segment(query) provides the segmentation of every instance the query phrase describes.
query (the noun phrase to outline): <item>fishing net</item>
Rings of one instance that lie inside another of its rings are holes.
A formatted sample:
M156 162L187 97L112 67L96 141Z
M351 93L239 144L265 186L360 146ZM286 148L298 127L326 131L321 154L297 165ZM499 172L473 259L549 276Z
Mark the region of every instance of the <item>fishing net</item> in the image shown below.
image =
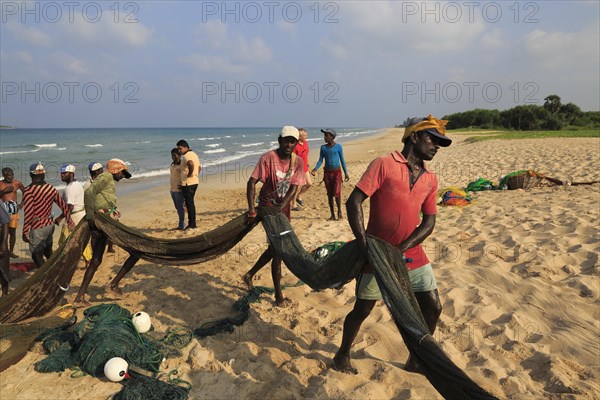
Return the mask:
M84 311L84 319L75 326L67 340L58 346L57 350L53 352L46 358L35 364L36 372L58 372L78 366L86 373L96 377L103 376L105 362L114 357L120 357L132 364L147 370L157 372L163 357L159 349L143 335L139 334L131 320L132 314L125 309L115 304L103 304L89 308ZM57 348L57 336L53 335L45 340L52 340L52 345L44 345L45 348ZM61 339L67 337L61 335Z
M213 230L194 237L178 239L165 239L148 236L134 228L126 226L104 214L98 213L95 221L97 226L106 233L113 243L134 254L148 261L161 264L182 265L196 264L208 261L224 254L236 245L249 232L257 225L259 221L255 221L251 224L246 223L246 213L241 215Z
M375 267L377 279L385 301L409 349L422 364L426 376L437 390L447 399L490 399L494 398L473 381L446 356L430 335L414 297L401 253L387 243L372 237L368 238L369 253L365 254L354 240L325 258L317 259L303 248L286 217L281 214L275 215L279 210L272 208L258 208L258 212L273 251L283 260L292 273L315 290L341 287L359 274L366 261ZM181 239L160 239L151 237L100 214L97 219L97 224L116 244L146 260L170 264L187 264L204 262L223 254L234 246L258 223L258 219L249 225L244 214L216 229L196 237ZM158 357L140 350L138 354L149 357L146 366L150 370L157 367ZM90 373L96 373L97 363L91 363L84 369ZM248 315L229 321L235 325ZM83 249L82 245L77 254L77 260Z
M283 215L264 216L263 223L270 243L275 252L295 275L314 289L321 289L327 287L339 287L353 278L359 273L366 261L375 268L377 281L386 304L408 348L420 362L423 367L425 375L435 388L447 399L494 399L494 397L469 378L464 372L449 359L430 334L410 286L410 282L401 253L388 243L372 236L367 237L368 253L365 258L356 241L350 242L322 261L315 261L313 254L305 251L289 222Z
M120 357L127 361L131 368L138 367L154 373L159 372L162 359L170 354L176 354L175 350L184 347L192 341L192 334L190 330L176 329L171 331L160 341L138 332L131 319L132 315L129 311L115 304L102 304L84 310L84 319L67 331L63 329L55 329L40 337L46 350L50 353L48 357L36 363L34 367L37 372L59 372L70 368L75 369L79 368L84 372L96 377L104 376L104 364L113 357ZM114 397L121 399L187 399L190 386L185 388L172 385L154 378L132 373L133 378L127 381L124 389Z
M76 323L75 310L73 307L65 307L56 311L53 315L27 322L18 324L0 324L0 372L12 365L16 363L25 356L27 352L34 342L55 329L61 330Z
M31 317L42 316L49 312L60 302L69 286L70 282L79 262L83 250L89 239L90 233L88 223L82 220L70 235L44 264L44 265L22 284L4 296L0 298L0 323L16 323Z
M122 390L113 396L112 400L184 400L188 398L188 394L190 387L184 387L171 384L161 381L157 379L134 373L132 373L132 378L128 380L126 384Z
M253 303L258 302L261 294L266 293L273 293L274 289L260 286L254 286L247 293L242 296L232 305L232 310L236 313L233 317L228 317L218 320L204 323L198 328L194 330L194 335L200 338L215 335L219 333L226 332L230 333L234 331L235 326L239 326L248 320L250 313L250 304Z

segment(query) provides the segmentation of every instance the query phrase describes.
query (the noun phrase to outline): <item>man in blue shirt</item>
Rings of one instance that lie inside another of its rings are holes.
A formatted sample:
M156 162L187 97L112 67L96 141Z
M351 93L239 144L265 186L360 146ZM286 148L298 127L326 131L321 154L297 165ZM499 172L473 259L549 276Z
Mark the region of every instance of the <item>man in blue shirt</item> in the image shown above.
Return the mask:
M342 147L340 144L335 143L335 138L337 134L333 128L321 129L321 131L324 135L324 140L326 144L321 146L319 160L310 174L314 176L325 159L324 174L323 180L327 190L330 212L331 214L329 220L336 220L334 209L333 199L335 198L338 212L337 219L342 219L341 204L341 188L342 182L341 169L343 168L346 183L350 179L347 170Z

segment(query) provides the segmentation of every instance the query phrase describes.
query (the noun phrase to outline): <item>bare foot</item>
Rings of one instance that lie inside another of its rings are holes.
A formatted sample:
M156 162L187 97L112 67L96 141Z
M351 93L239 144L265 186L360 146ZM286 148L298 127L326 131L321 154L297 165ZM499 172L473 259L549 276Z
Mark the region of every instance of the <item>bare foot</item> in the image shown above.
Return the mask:
M342 213L338 213L338 220L343 220L343 216Z
M326 220L330 221L336 221L336 217L333 215L328 219Z
M80 306L87 307L91 306L91 303L83 298L78 297L77 296L73 302L73 304L76 306Z
M123 295L123 291L118 286L110 285L110 284L106 286L105 290L107 293L111 293L119 295Z
M248 288L248 289L252 289L253 287L252 278L253 277L248 274L245 274L241 276L241 278Z
M286 308L292 305L292 302L288 299L282 297L280 298L276 298L275 303L275 304L277 307Z
M10 258L18 258L18 256L13 252L10 253Z
M350 357L344 356L340 356L336 355L333 359L333 363L331 368L337 371L348 374L354 374L354 375L358 374L358 370L350 365Z
M107 253L115 253L115 251L113 247L110 247L107 249Z
M412 357L409 357L409 358L406 363L404 369L409 372L417 373L425 375L421 368L419 363Z

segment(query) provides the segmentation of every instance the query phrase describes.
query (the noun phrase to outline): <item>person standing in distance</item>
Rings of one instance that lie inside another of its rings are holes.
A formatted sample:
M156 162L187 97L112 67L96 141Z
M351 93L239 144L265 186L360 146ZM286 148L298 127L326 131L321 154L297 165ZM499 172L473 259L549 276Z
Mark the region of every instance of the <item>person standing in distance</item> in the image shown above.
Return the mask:
M194 199L199 182L199 175L201 171L201 166L199 158L195 152L190 148L188 142L182 139L177 142L177 147L181 155L181 190L188 213L188 224L184 229L192 229L197 228L196 217L196 209Z

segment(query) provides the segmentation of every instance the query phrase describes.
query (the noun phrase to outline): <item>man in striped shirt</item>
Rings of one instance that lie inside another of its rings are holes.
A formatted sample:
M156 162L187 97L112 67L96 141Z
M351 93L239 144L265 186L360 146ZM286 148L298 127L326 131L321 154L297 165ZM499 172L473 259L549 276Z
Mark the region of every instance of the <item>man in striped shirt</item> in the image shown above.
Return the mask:
M31 165L29 170L32 183L23 191L23 204L24 216L23 233L22 237L24 242L29 243L29 247L32 254L32 259L38 268L42 266L44 262L44 256L47 260L52 254L52 250L54 227L54 220L51 212L53 203L56 203L62 211L68 224L73 225L70 215L70 209L53 186L45 182L45 168L42 163L36 163Z

